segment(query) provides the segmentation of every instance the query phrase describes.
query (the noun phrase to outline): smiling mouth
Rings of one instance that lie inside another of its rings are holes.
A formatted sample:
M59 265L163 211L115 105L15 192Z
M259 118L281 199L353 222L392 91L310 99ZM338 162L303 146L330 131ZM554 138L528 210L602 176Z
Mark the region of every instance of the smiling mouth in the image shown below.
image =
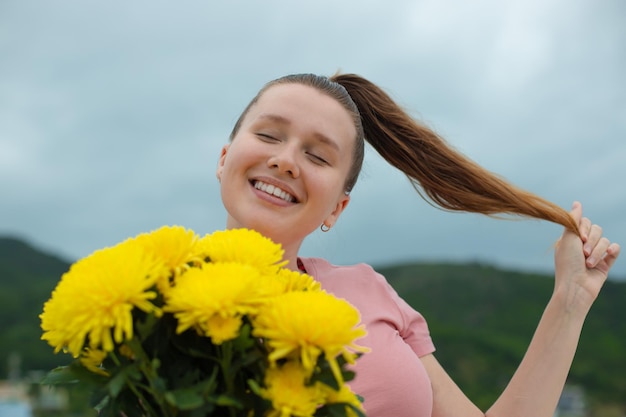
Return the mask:
M279 198L285 201L294 203L297 202L296 198L290 194L276 186L262 182L257 180L252 183L255 189L262 191L268 194Z

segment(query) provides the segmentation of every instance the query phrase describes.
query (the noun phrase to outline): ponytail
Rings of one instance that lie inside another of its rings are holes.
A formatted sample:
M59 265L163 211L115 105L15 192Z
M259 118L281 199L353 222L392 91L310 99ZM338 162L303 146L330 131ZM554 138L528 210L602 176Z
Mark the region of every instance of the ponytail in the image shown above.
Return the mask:
M365 138L385 160L406 174L416 191L427 201L447 210L473 212L487 215L506 214L541 219L560 224L573 231L578 232L578 226L569 213L562 208L534 194L514 186L500 177L480 166L449 146L443 139L430 129L418 123L399 106L379 87L358 75L350 74L339 74L330 78L345 88L356 105L360 114Z

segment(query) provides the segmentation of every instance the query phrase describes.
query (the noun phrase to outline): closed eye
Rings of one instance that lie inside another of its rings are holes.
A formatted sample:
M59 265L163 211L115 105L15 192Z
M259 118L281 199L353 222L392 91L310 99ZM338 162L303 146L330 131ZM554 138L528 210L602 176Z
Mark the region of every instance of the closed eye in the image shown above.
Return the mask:
M307 153L307 154L311 160L315 163L319 165L329 165L329 163L327 160L320 156L312 153Z
M256 136L260 138L262 140L268 142L274 142L279 140L275 137L271 135L266 133L260 132L261 133L256 133Z

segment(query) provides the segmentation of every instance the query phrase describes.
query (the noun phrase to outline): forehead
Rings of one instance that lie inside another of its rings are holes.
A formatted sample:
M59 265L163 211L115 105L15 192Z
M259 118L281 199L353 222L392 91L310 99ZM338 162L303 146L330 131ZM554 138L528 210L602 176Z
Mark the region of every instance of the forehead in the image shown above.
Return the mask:
M337 141L354 144L356 136L356 128L351 114L333 97L313 87L295 83L272 85L261 94L256 102L250 109L244 120L244 125L257 122L262 119L269 120L276 120L280 119L303 129L311 129L322 135Z

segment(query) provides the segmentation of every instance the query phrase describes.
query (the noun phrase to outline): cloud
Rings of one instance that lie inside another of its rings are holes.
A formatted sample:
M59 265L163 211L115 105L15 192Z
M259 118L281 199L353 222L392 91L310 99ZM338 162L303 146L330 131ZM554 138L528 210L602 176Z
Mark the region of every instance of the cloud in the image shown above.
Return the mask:
M622 78L626 70L624 7L620 1L454 1L334 2L324 0L308 5L282 0L261 2L184 2L146 1L97 3L72 0L42 3L15 0L2 3L0 18L0 233L20 234L42 246L74 258L133 234L166 224L182 224L203 233L224 227L225 217L214 172L219 151L240 111L267 80L292 72L332 73L339 69L362 74L388 90L409 111L444 135L451 144L493 171L567 208L575 198L584 202L586 212L598 220L615 240L626 235L626 226L619 211L626 203L620 180L626 177L626 86ZM371 154L349 207L332 233L314 233L303 246L303 254L325 256L337 263L370 262L379 264L412 259L482 260L510 266L547 270L551 269L550 246L561 229L541 222L504 222L470 215L442 213L423 203L402 175ZM626 266L619 262L615 270L626 277Z

